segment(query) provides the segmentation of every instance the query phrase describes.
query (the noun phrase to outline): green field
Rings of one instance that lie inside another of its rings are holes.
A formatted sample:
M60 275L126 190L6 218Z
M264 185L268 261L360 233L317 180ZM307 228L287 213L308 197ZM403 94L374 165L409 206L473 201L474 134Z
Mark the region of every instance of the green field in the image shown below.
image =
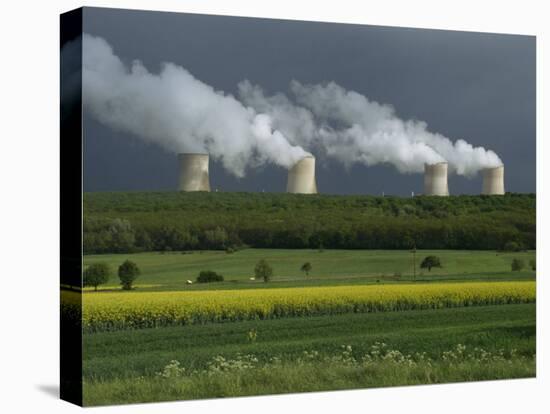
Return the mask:
M94 332L84 331L83 344L84 404L91 405L264 394L529 377L536 376L536 303L512 303L504 298L503 304L486 306L474 300L452 307L451 301L441 301L441 309L362 311L352 306L343 313L302 316L280 315L272 318L224 322L205 320L195 324ZM413 253L401 250L372 250L244 249L232 253L209 251L88 255L84 257L84 265L106 261L114 272L128 258L142 269L134 290L122 292L115 275L97 292L85 292L84 304L113 304L117 316L117 306L135 306L146 315L160 305L173 312L168 297L204 296L206 301L226 294L234 299L242 294L234 290L256 288L260 294L276 294L289 301L283 292L300 291L286 288L324 286L334 294L346 286L400 284L406 297L422 287L422 282L437 290L445 282L535 281L536 275L528 264L536 257L534 251L507 253L492 251L418 250L416 254L416 278L413 277ZM251 279L255 263L264 258L274 267L274 278L268 283ZM201 270L213 270L224 275L224 282L199 284L194 281ZM421 260L429 255L439 256L443 267L428 271L419 267ZM521 271L510 271L513 258L524 260L525 268ZM314 267L307 277L299 268L308 261ZM484 284L470 283L475 295L479 295ZM369 286L380 295L386 289ZM255 291L241 297L244 303ZM207 308L202 299L194 305ZM306 293L320 289L301 289ZM502 283L508 287L522 284ZM187 294L175 291L198 291Z
M200 398L237 395L408 384L523 377L535 375L535 304L488 306L449 309L345 315L212 324L85 335L84 356L85 402L90 405L172 399ZM424 352L435 361L429 367L419 363L412 372L410 366L383 363L372 367L376 375L365 375L367 368L347 365L339 360L327 367L325 358L341 354L342 345L351 346L353 355L358 361L378 341L405 355ZM254 355L258 360L258 369L245 370L233 369L219 375L209 375L206 381L200 374L214 357L237 358L240 353ZM453 370L441 362L442 353L456 348L458 344L465 345L468 353L477 348L496 356L501 349L505 351L504 361L462 361ZM155 374L173 360L178 360L188 374L182 378L161 382ZM320 362L315 366L306 365L299 370L296 366L305 351L318 351ZM265 383L257 379L266 374L262 366L275 356L285 363L275 369ZM254 328L257 332L257 339L250 343L247 334Z
M218 289L256 287L275 287L311 285L386 283L410 282L413 278L413 254L408 251L376 250L322 250L262 249L247 249L228 254L222 251L208 251L182 252L97 255L84 256L84 266L97 262L108 262L114 271L125 259L132 260L141 268L142 274L137 281L136 287L140 290L149 290ZM528 265L530 260L535 258L535 252L504 253L492 251L418 250L416 256L417 281L504 280L534 280L535 272L530 270ZM275 277L268 285L259 280L251 281L255 264L264 257L274 268ZM201 270L213 270L222 274L226 280L222 283L199 285L186 285L187 280L194 281ZM429 272L420 268L420 262L424 257L432 254L440 257L443 267L433 269ZM512 272L510 266L513 258L523 259L527 266L522 272ZM306 262L310 262L313 268L308 277L299 268ZM112 277L110 283L103 288L117 288L117 277Z
M536 375L536 194L508 194L500 196L403 197L356 195L161 191L157 192L86 192L83 197L83 239L84 267L104 261L111 268L112 277L95 292L88 286L80 298L81 273L62 274L62 286L72 288L62 292L62 316L83 332L84 405L96 405L404 385L532 377ZM122 290L116 269L127 260L134 262L141 271L131 290ZM264 258L275 272L269 283L254 277L254 267ZM197 283L199 272L209 270L223 275L223 282ZM427 270L420 267L423 258L437 255L443 267ZM525 264L519 272L510 269L514 258ZM307 275L300 270L307 261L313 266Z

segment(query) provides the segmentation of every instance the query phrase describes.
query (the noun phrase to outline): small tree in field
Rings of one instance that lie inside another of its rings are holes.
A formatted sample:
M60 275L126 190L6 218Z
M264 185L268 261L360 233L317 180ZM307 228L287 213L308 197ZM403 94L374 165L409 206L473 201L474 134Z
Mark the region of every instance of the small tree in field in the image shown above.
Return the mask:
M442 266L440 260L437 256L426 256L421 263L420 267L423 269L427 268L429 272L432 269L430 268L437 267L441 268Z
M266 284L272 278L273 274L273 269L268 263L265 259L261 259L256 265L254 271L256 279L262 278Z
M133 283L140 273L138 266L132 261L127 260L119 266L118 270L118 274L122 287L122 289L127 290L131 290Z
M305 272L306 276L308 276L310 271L312 270L312 266L310 262L307 262L302 265L300 270L303 272Z
M88 266L84 272L83 277L83 283L84 287L93 286L96 292L98 285L104 284L108 282L110 275L110 266L106 263L95 263Z
M529 264L531 268L531 270L536 271L536 259L531 259L529 262Z
M520 271L524 268L525 264L523 260L515 258L512 261L511 267L512 271Z

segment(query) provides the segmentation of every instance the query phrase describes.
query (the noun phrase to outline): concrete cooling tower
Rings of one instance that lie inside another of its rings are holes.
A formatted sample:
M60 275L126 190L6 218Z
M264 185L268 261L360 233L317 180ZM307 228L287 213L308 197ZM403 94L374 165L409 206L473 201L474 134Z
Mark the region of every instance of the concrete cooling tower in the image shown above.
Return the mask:
M448 165L445 161L440 163L432 164L424 164L424 195L444 196L449 196L447 176Z
M504 184L504 166L500 166L493 168L487 168L483 170L483 177L482 194L487 195L505 195Z
M287 193L316 194L317 192L317 188L315 176L315 158L312 156L306 156L295 164L289 171L288 175L287 188Z
M210 191L209 174L209 154L195 154L185 153L183 154L178 154L179 170L179 182L178 191Z

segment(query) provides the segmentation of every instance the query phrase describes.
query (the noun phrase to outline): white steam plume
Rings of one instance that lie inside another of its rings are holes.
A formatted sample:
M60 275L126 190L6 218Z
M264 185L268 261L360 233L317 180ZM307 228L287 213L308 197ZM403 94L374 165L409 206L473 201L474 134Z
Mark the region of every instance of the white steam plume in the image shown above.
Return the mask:
M293 144L311 148L315 146L315 142L318 137L318 127L311 111L303 107L296 105L288 99L286 95L279 93L269 97L265 95L261 87L254 85L249 80L244 80L238 84L239 96L242 102L260 112L268 114L271 118L273 123L273 127L281 131Z
M269 114L273 119L274 127L284 132L291 141L310 149L317 148L323 151L327 156L335 158L348 166L357 162L373 165L384 163L392 164L401 172L423 172L424 163L449 162L450 170L458 174L472 176L482 168L498 166L502 164L498 156L492 151L479 147L474 147L463 140L459 140L454 143L442 135L429 132L425 122L411 120L405 121L398 118L392 106L379 104L354 91L348 91L333 82L323 85L303 85L295 80L291 84L291 89L300 107L281 93L266 97L261 88L244 81L239 86L239 96L244 103Z
M449 163L450 170L460 175L472 176L483 168L499 166L503 164L495 152L481 147L474 147L463 140L458 140L454 143L442 135L428 131L426 122L410 120L404 121L397 117L392 106L379 104L354 91L348 91L333 82L323 85L303 85L296 81L292 81L291 88L296 97L297 102L309 108L319 119L336 121L343 124L343 129L325 131L330 145L327 149L328 153L335 150L332 144L333 135L343 137L350 145L350 149L335 149L344 160L353 158L353 151L358 151L362 154L355 156L371 165L382 162L392 163L402 172L422 172L424 163L432 163L445 160Z
M304 85L294 80L290 86L297 104L281 93L267 97L261 88L245 80L239 84L240 101L228 94L218 91L197 79L183 68L171 63L164 63L159 74L150 73L138 60L126 66L103 38L83 34L83 102L86 109L100 122L112 128L132 133L144 140L158 144L173 152L204 152L221 161L227 170L240 177L244 175L247 168L270 162L287 168L308 154L303 148L334 158L348 166L358 162L370 165L385 163L392 164L401 172L423 172L424 163L448 162L451 171L461 175L473 175L483 168L501 165L501 160L494 152L480 147L474 147L463 140L452 141L442 135L428 131L426 123L413 120L400 120L391 106L377 103L354 91L348 91L333 82L321 85Z
M164 63L159 74L150 73L140 61L134 61L128 68L114 52L112 48L103 38L83 34L83 106L100 122L114 129L132 133L146 141L155 143L173 152L204 152L221 161L227 170L240 177L244 175L247 167L269 162L288 168L308 153L300 147L290 143L282 131L274 129L272 118L268 114L260 113L250 107L246 107L231 95L218 91L197 79L183 68L172 63Z

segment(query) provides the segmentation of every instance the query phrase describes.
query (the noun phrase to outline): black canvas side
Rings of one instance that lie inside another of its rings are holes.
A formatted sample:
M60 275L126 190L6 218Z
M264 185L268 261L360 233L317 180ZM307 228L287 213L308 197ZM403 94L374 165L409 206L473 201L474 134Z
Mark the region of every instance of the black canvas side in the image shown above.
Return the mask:
M82 406L82 323L81 319L82 255L82 118L81 114L82 102L82 8L62 14L60 18L60 227L60 281L61 285L60 334L60 399Z

